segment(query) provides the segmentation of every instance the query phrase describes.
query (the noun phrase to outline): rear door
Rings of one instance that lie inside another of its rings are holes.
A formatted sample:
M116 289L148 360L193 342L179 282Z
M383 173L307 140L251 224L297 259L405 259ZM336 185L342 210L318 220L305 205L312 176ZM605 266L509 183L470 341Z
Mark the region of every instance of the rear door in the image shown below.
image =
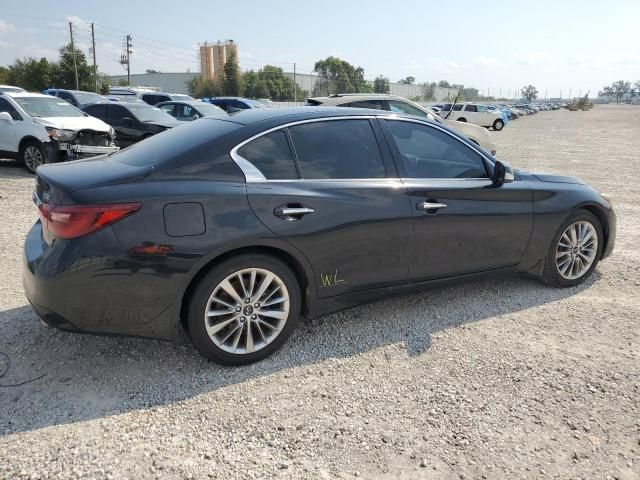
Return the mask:
M273 232L288 241L306 256L314 270L318 297L322 298L369 289L404 281L407 277L408 262L412 241L412 211L404 189L398 179L388 148L374 119L348 117L341 119L323 119L298 123L251 140L234 151L237 160L247 161L259 170L257 175L247 175L247 188L250 204L261 221Z
M417 280L440 278L513 266L519 263L529 239L533 222L532 193L526 182L516 181L495 188L490 178L490 163L475 149L453 134L435 124L405 119L387 119L383 126L387 134L404 183L408 190L414 217L414 246L410 262L410 279Z

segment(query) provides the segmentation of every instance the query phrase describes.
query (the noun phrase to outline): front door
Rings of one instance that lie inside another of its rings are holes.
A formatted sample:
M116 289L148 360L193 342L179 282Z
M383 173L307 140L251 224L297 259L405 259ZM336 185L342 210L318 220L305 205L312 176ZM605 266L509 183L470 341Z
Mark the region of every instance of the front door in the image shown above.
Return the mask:
M406 281L412 238L412 214L405 190L398 178L390 155L378 126L369 119L353 117L349 119L327 119L299 124L261 136L238 149L237 154L260 170L267 180L246 183L250 204L259 218L272 232L285 239L305 255L313 269L319 299Z
M491 165L472 147L453 134L434 125L400 119L383 122L411 201L414 217L414 242L410 263L410 278L415 280L438 278L485 271L517 265L525 250L532 228L533 219L532 192L525 182L514 181L495 188L490 178Z

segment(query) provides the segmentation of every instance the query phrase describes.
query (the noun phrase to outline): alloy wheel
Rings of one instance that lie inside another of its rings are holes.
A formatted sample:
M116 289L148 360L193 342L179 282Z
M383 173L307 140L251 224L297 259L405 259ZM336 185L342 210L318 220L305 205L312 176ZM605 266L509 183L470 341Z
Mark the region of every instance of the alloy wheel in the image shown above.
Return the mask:
M39 166L43 164L43 157L42 153L39 148L33 145L29 145L25 148L24 155L24 161L26 166L29 171L34 172L37 168Z
M204 320L207 333L216 346L226 352L234 354L249 354L262 349L278 337L286 323L289 316L290 302L289 293L282 279L269 270L258 268L248 268L230 274L215 287L205 307Z
M559 239L556 251L556 267L560 275L564 278L570 280L574 280L580 278L589 270L596 259L598 248L598 235L596 229L590 222L581 220L573 223L567 227Z

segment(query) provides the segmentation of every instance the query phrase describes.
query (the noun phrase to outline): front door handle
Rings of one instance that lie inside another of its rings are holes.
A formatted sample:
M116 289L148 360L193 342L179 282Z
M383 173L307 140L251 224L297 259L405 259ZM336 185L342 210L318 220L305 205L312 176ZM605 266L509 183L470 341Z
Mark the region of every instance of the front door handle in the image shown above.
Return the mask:
M288 221L294 221L299 220L305 215L310 214L316 211L312 208L300 205L286 205L278 207L274 210L274 215L275 215Z
M433 202L425 201L426 202L421 202L416 205L417 209L420 210L426 210L424 211L432 210L436 210L447 207L447 204L437 202Z

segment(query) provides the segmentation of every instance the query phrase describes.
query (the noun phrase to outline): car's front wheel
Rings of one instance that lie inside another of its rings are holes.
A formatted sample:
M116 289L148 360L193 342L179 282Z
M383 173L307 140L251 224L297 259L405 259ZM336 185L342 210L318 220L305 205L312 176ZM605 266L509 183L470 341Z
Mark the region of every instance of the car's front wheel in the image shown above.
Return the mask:
M224 365L242 365L262 360L280 348L293 332L301 311L301 295L298 280L290 268L277 258L261 254L247 254L228 259L217 265L202 278L191 297L188 311L187 326L192 342L205 357Z
M20 159L21 161L29 172L34 173L39 165L47 163L47 154L41 143L34 140L26 142L23 144L20 150Z
M504 124L503 120L499 119L498 119L494 121L493 125L493 129L496 131L500 131L503 129L504 125Z
M585 281L594 271L602 254L603 242L603 235L601 223L592 213L584 210L578 210L563 223L555 235L546 259L543 275L543 279L549 283L561 287L569 287L577 285Z

